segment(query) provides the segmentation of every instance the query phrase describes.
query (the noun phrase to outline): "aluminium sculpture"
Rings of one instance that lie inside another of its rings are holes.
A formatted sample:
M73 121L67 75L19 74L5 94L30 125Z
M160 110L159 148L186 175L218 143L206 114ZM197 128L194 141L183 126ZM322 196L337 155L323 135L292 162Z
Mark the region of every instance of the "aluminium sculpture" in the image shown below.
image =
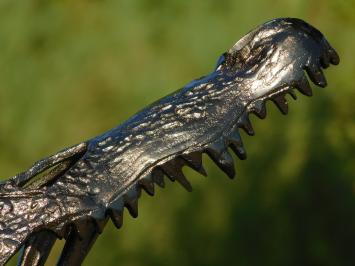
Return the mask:
M214 71L206 76L193 81L181 89L147 107L117 127L95 138L83 142L36 162L31 168L7 180L0 183L0 265L4 264L21 248L19 265L43 265L56 239L65 237L66 243L58 262L59 265L80 265L110 217L117 228L121 228L124 206L133 217L137 216L137 201L143 188L149 195L154 195L154 184L164 186L164 174L172 181L177 181L190 192L191 186L180 169L186 165L205 175L201 160L202 153L207 153L216 164L232 179L235 174L233 160L228 150L229 146L240 159L246 159L246 154L238 131L240 127L250 135L254 134L248 116L251 112L263 119L266 115L265 100L272 100L285 115L289 109L284 96L288 94L295 98L294 89L298 89L303 94L310 96L313 94L305 73L317 86L326 87L326 81L321 69L340 62L338 55L319 31L300 19L282 18L270 21L254 29L237 42L230 50L221 56Z

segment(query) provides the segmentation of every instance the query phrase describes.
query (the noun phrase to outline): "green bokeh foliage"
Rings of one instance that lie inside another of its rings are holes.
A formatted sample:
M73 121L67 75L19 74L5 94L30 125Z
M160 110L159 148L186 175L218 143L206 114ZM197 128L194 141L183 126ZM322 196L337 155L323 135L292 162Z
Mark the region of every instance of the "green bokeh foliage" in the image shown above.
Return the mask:
M84 265L323 265L354 265L355 261L355 130L354 87L355 65L354 47L355 41L355 2L344 0L290 0L248 1L207 0L187 1L173 0L61 1L33 0L21 1L1 0L0 5L0 159L1 178L6 178L26 168L33 162L62 148L92 137L115 126L146 105L180 87L191 80L211 71L217 58L251 28L272 18L290 16L304 19L320 29L340 54L341 64L326 71L329 85L327 89L315 88L313 99L302 96L296 101L290 100L290 115L282 116L273 104L267 103L268 116L265 121L251 118L256 132L256 137L243 136L249 160L236 162L238 175L236 180L230 181L208 159L204 158L209 177L205 179L186 169L195 190L190 195L176 184L169 183L165 190L157 189L156 197L141 196L139 219L133 219L126 214L123 228L116 231L110 222L92 250ZM52 253L48 265L53 265L63 243L59 241Z

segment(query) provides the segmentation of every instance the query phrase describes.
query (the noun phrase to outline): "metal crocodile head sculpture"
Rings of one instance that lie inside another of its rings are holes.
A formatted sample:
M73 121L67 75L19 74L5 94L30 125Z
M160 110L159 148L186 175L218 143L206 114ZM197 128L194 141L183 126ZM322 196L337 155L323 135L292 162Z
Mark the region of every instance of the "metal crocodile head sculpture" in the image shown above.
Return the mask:
M99 136L63 150L37 162L30 169L0 183L0 264L4 264L21 248L19 265L43 265L56 239L65 238L66 242L58 263L60 265L80 265L109 218L120 229L125 206L133 217L137 217L137 201L143 188L149 195L154 195L154 184L164 187L164 174L172 181L177 181L190 192L191 186L180 168L186 165L205 175L201 159L202 153L207 153L216 164L232 179L235 174L234 165L228 147L232 149L240 159L245 159L246 155L238 129L242 127L250 136L254 133L248 117L251 112L262 118L266 117L265 101L271 100L278 106L282 113L287 113L287 102L284 96L289 93L295 98L294 89L308 96L313 94L306 75L318 86L325 87L327 83L321 69L340 62L338 55L319 31L300 19L282 18L265 23L247 34L228 51L221 56L214 71L206 76L193 81L181 89L147 107L117 127Z

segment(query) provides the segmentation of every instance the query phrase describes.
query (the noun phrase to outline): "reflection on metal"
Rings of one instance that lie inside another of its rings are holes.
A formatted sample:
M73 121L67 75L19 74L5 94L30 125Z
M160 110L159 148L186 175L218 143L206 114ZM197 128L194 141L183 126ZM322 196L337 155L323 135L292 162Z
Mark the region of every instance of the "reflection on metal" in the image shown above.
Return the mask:
M150 195L154 195L154 184L164 187L164 174L172 181L176 181L189 191L192 187L180 169L186 165L205 175L201 160L202 153L207 153L216 164L231 178L235 176L234 163L228 150L229 146L240 159L246 159L246 154L238 131L240 127L250 135L254 134L248 116L251 112L262 118L266 116L265 101L272 100L285 115L289 111L285 95L290 94L295 98L295 89L308 96L313 95L305 73L318 86L325 87L327 83L321 69L340 62L338 55L319 31L300 19L285 18L272 20L251 31L220 57L214 71L201 79L195 80L179 90L147 107L117 127L97 137L81 143L37 162L28 170L0 183L0 264L5 264L21 247L20 265L43 265L56 239L65 237L66 243L59 261L59 265L79 265L84 259L98 235L102 232L107 221L110 217L116 227L121 228L124 206L134 218L138 215L137 203L142 188Z

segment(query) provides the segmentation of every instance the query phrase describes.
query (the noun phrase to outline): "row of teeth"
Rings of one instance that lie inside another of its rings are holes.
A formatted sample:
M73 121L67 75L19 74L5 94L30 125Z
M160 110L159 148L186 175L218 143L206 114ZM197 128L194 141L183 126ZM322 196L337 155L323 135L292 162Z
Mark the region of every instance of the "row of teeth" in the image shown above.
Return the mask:
M163 164L156 166L151 173L143 177L122 196L113 201L107 208L107 212L101 211L92 215L100 233L107 222L107 213L117 228L121 228L123 220L123 215L124 207L126 207L132 217L136 218L138 215L138 199L141 193L141 189L144 189L147 194L153 196L154 194L154 183L162 188L165 187L164 176L166 176L172 181L177 181L188 191L192 190L191 184L182 172L182 166L188 166L205 176L208 176L202 164L202 153L206 153L229 178L234 178L235 174L234 162L232 157L228 150L228 147L232 149L237 156L242 160L246 159L246 152L243 145L239 131L240 127L249 135L254 135L254 131L249 118L249 113L252 113L263 120L266 116L266 109L265 104L266 100L270 100L274 102L283 115L288 113L288 103L285 98L285 94L290 94L294 100L296 97L294 88L298 89L301 93L307 96L312 96L312 89L304 72L301 79L291 84L289 84L279 93L256 101L249 106L247 111L240 117L234 129L227 138L221 138L205 147L203 150L187 154L182 154L175 158ZM313 82L320 87L325 87L327 83L320 66L316 65L306 66L305 70ZM81 226L80 219L74 223L80 236ZM325 68L329 66L326 60L321 60L320 64Z

